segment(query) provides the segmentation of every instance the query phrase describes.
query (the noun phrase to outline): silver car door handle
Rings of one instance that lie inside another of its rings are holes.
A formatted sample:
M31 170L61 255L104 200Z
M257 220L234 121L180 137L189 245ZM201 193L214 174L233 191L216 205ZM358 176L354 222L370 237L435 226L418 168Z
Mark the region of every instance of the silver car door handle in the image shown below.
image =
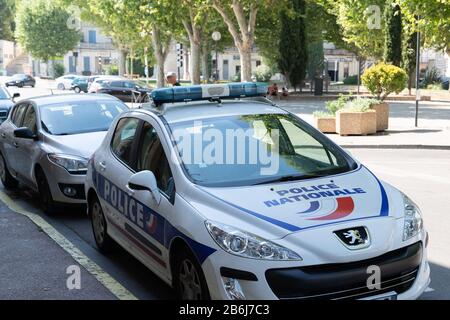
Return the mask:
M18 148L19 146L20 145L16 142L13 143L14 147Z
M100 162L98 164L101 170L101 171L105 171L106 169L106 162L104 161Z
M4 133L1 134L2 138L6 138L6 134Z

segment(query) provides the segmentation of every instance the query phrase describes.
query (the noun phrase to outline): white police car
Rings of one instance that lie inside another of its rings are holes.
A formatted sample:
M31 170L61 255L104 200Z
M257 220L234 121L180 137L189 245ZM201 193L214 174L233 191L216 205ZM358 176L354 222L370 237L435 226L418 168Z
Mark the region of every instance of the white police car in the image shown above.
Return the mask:
M97 245L101 251L108 251L114 242L118 243L169 284L174 286L183 299L416 299L428 287L430 273L426 251L428 238L423 226L420 211L410 199L393 187L383 182L338 146L299 118L259 97L266 92L266 86L251 83L167 88L152 91L153 107L129 111L121 115L112 125L103 143L90 160L86 184L89 212Z

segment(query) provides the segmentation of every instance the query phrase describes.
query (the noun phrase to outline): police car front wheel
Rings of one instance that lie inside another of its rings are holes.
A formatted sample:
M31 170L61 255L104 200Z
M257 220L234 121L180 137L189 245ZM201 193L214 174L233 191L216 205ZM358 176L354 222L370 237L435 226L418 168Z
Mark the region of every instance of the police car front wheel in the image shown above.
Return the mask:
M183 250L179 252L174 264L173 269L175 273L174 278L174 285L180 299L185 300L209 300L210 296L204 275L201 267L194 255L189 250Z
M92 227L96 244L100 252L107 253L113 251L114 242L107 233L107 226L103 211L98 199L96 198L89 203L89 208L91 219Z

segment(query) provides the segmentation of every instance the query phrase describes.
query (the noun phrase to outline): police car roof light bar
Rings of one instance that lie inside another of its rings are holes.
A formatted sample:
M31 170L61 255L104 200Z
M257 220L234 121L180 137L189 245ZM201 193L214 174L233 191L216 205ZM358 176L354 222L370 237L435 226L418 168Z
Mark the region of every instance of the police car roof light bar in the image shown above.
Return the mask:
M204 85L182 86L167 88L156 89L151 92L151 97L155 105L160 105L166 103L186 102L207 100L208 101L217 101L225 99L231 99L257 97L265 96L267 92L267 85L264 83L254 83L251 82L247 83L236 83L222 84Z

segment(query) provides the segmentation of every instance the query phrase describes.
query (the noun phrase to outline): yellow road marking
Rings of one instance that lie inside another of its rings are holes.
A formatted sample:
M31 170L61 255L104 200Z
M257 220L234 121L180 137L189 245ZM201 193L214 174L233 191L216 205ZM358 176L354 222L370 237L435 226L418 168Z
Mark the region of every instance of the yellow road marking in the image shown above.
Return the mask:
M7 194L0 190L0 200L6 204L11 210L29 218L34 223L39 227L64 250L71 255L74 260L82 266L101 283L114 295L121 300L138 300L135 296L124 287L106 272L98 265L81 252L78 248L41 217L34 213L28 211L11 199Z

